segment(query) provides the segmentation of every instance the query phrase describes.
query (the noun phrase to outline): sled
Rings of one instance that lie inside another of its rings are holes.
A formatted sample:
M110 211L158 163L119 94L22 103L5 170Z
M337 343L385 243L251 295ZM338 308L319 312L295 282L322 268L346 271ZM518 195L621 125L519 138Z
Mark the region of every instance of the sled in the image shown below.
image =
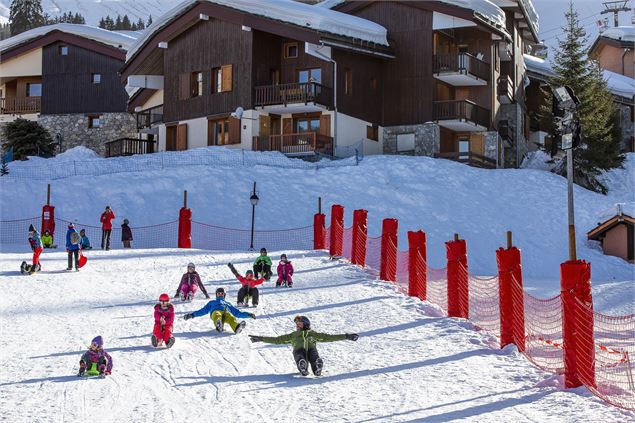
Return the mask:
M82 254L81 249L79 253L79 257L78 264L79 268L81 268L86 264L88 260L87 257Z
M99 377L99 372L97 363L90 363L92 364L88 367L87 367L83 375L79 375L77 376L89 378L95 377Z

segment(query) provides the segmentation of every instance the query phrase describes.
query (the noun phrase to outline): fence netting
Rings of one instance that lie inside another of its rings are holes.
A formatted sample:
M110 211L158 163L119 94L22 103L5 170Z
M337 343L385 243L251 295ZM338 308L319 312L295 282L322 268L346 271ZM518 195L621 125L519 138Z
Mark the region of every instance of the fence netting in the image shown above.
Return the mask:
M313 248L313 226L302 227L284 230L255 230L253 233L253 243L252 243L250 230L228 228L192 221L192 248L216 250L247 250L251 248L258 250L263 247L270 251L281 250L309 250Z

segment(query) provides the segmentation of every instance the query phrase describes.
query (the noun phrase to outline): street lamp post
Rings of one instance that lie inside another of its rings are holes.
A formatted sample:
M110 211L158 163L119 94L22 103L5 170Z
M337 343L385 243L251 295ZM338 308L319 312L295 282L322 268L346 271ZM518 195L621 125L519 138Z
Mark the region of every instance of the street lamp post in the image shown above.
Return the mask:
M252 205L252 209L251 230L251 234L250 251L253 251L254 249L253 243L254 239L254 233L255 211L255 206L258 204L259 198L256 193L256 182L254 182L253 188L253 192L250 198L250 201Z

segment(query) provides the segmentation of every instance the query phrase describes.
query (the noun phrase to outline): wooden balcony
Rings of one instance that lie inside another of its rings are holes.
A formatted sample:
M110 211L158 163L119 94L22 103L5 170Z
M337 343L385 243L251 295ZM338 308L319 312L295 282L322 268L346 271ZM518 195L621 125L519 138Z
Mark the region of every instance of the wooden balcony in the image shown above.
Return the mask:
M284 84L261 86L255 87L255 96L254 105L263 107L269 105L282 105L286 106L293 103L315 103L320 104L329 108L333 105L331 88L325 86L314 82L296 83Z
M497 91L498 101L502 104L510 104L514 102L514 87L513 82L509 76L501 74L498 80L497 87Z
M41 110L41 97L4 97L0 99L0 114L22 114L39 113Z
M457 54L438 54L433 56L433 69L434 77L447 83L454 86L482 86L487 85L490 78L490 64L467 53L459 53Z
M253 137L253 144L252 149L255 151L279 151L288 156L302 156L313 155L319 153L331 156L333 155L333 141L332 137L319 134L315 132L305 132L303 133L294 133L281 135L259 136Z
M106 143L106 157L128 156L136 154L142 154L153 153L155 150L155 145L156 141L152 140L153 141L148 140L131 138L120 138Z
M137 129L139 130L149 128L159 123L163 123L163 105L159 105L151 108L146 109L136 113Z
M456 132L477 132L486 131L490 126L490 111L468 100L451 100L447 101L433 101L433 119L441 126L452 130Z
M448 153L439 153L435 154L435 158L442 158L446 159L460 162L475 167L491 169L495 169L497 166L496 160L486 157L482 155L470 152L450 152Z

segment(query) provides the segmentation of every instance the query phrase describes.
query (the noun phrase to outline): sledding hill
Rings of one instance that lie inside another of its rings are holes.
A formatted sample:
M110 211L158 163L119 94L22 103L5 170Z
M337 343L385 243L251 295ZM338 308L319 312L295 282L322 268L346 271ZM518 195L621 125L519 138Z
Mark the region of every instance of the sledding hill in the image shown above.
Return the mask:
M244 333L216 335L207 316L185 321L181 316L206 304L200 295L190 304L176 303L175 344L171 350L156 350L149 346L154 301L162 291L172 294L187 262L195 261L209 292L222 285L233 302L238 287L225 264L231 260L242 272L252 262L253 254L182 250L91 251L89 264L78 273L65 271L65 253L47 253L43 258L43 272L32 276L20 276L15 268L24 255L9 253L0 255L0 266L5 294L0 301L0 320L3 347L0 356L0 406L3 422L59 421L142 422L154 421L197 422L237 421L289 422L470 421L625 421L635 418L635 414L621 412L591 396L585 389L563 391L560 377L553 377L533 367L513 349L498 350L492 347L494 340L473 330L470 324L442 317L437 310L396 292L390 285L374 281L363 270L338 262L332 262L321 253L287 251L297 270L293 289L263 287L256 320L249 320ZM250 343L246 334L280 335L291 331L296 314L308 315L315 329L331 333L358 332L361 336L358 342L345 341L317 346L326 363L322 378L296 376L290 347ZM101 334L114 362L113 374L104 380L76 378L78 360L93 336Z

